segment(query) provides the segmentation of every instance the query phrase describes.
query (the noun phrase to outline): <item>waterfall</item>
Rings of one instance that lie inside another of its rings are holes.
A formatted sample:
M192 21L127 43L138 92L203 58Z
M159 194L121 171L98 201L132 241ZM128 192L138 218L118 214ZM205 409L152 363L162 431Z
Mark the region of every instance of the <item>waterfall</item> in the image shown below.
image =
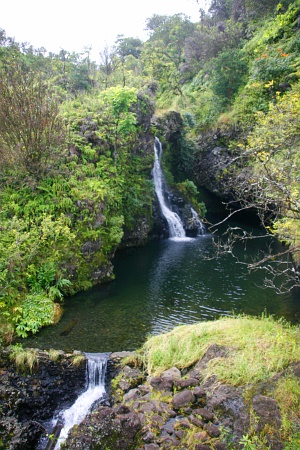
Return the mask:
M161 157L162 149L161 143L158 138L155 138L154 150L155 154L155 158L153 170L153 177L154 181L155 189L161 210L163 215L167 221L169 230L170 238L185 238L185 232L181 221L178 215L168 208L163 193L164 179L160 161Z
M197 236L200 236L205 234L205 228L199 217L198 213L191 207L192 219L193 224L195 224L198 230Z
M94 402L101 399L105 393L105 377L108 358L108 354L100 353L86 353L87 361L87 371L86 375L87 381L87 390L81 394L72 406L68 409L62 412L54 421L54 429L61 429L60 434L58 430L58 438L54 449L57 450L60 448L60 444L66 439L69 431L73 426L82 422L82 421L90 410Z

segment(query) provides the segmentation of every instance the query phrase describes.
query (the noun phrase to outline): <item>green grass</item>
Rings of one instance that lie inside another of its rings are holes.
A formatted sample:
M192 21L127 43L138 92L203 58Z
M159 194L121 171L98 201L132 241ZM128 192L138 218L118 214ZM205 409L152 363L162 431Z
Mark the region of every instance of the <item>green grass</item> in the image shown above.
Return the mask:
M300 386L299 379L294 376L295 375L290 374L278 380L274 396L275 400L276 400L281 412L282 421L281 434L289 443L288 448L300 448L295 445L300 445L300 435L299 431L300 423Z
M32 372L33 368L38 365L38 349L23 349L23 347L19 344L18 344L10 346L12 351L10 355L10 359L13 361L16 366L17 369L23 372L27 371L29 369L30 372Z
M59 350L54 349L50 349L49 352L49 359L54 362L58 361L60 358L61 354Z
M170 367L175 366L181 369L189 367L202 358L211 345L216 344L228 347L227 357L214 359L209 362L203 376L208 377L215 375L219 381L237 386L256 382L264 380L285 368L291 363L300 359L300 334L298 330L284 321L277 321L273 318L264 315L260 318L241 316L230 318L224 318L214 321L180 326L168 333L152 337L146 342L143 348L147 369L150 375L158 375Z

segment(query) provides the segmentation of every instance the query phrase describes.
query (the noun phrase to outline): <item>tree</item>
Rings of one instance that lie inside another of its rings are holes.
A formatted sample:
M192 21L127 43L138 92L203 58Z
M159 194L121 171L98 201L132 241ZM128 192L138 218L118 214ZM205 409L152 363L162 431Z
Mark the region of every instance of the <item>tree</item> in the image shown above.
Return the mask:
M185 40L185 60L189 70L193 74L195 74L201 70L206 62L211 60L212 58L216 58L221 52L225 52L227 50L233 50L239 47L244 34L241 24L228 21L227 23L222 25L222 27L216 26L199 25L192 35Z
M226 102L230 101L233 95L238 91L239 87L243 85L245 76L248 68L246 62L242 58L242 54L240 50L232 49L221 53L219 56L212 61L212 88L214 93Z
M107 89L110 85L109 81L112 74L116 68L117 65L116 60L116 53L115 48L111 48L107 44L99 54L100 58L100 66L99 66L101 74L105 75L104 76L104 88Z
M153 15L147 22L147 28L151 33L150 39L145 43L142 55L147 70L153 77L161 82L163 90L171 90L175 93L180 95L181 91L182 65L184 62L184 48L186 39L193 33L195 26L185 14L177 14L172 16L163 16Z
M0 89L0 151L2 168L16 165L24 169L31 175L37 178L41 177L47 168L51 158L59 155L63 138L63 129L62 122L59 116L59 104L54 92L44 79L42 74L30 71L22 61L11 60L9 65L1 68Z
M124 37L124 35L118 35L116 42L116 51L122 60L123 59L127 56L131 55L135 57L135 58L139 58L142 49L143 43L139 38L128 37L128 38Z

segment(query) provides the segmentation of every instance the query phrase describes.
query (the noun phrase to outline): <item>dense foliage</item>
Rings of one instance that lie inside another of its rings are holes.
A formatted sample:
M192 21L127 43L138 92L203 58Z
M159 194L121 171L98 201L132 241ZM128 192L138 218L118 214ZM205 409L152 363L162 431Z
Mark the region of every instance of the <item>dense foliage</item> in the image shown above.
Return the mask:
M102 91L79 95L76 99L62 99L41 72L36 74L27 65L21 70L23 62L18 60L19 70L14 72L13 77L3 77L1 84L1 116L0 120L1 136L1 234L0 239L1 321L2 331L7 337L14 331L20 336L26 336L30 332L37 332L41 326L52 323L59 312L58 304L63 298L63 294L74 293L113 276L110 261L123 235L123 228L132 229L135 219L150 215L153 190L149 180L152 163L152 154L143 149L140 139L141 133L148 132L147 115L151 115L152 107L148 98L133 88L117 87ZM8 69L4 65L3 74Z
M299 111L300 39L298 19L300 13L299 0L277 4L275 0L213 0L207 12L201 11L199 23L192 23L186 15L164 16L155 15L146 21L149 37L145 43L133 37L118 36L114 47L104 47L98 64L90 59L90 47L81 54L71 53L63 49L58 55L17 42L0 30L0 194L1 198L0 217L0 328L7 337L16 331L22 337L53 321L63 295L75 292L112 277L110 261L123 236L124 228L134 230L137 217L150 217L153 189L150 177L152 157L142 137L146 133L151 134L150 119L153 109L151 97L156 96L157 114L173 110L181 112L183 124L179 139L167 148L164 164L171 174L170 180L188 200L198 204L194 160L200 152L198 137L217 130L226 137L234 129L236 138L228 144L236 163L229 168L236 195L241 205L256 207L267 230L286 243L292 255L292 271L298 271L299 257Z

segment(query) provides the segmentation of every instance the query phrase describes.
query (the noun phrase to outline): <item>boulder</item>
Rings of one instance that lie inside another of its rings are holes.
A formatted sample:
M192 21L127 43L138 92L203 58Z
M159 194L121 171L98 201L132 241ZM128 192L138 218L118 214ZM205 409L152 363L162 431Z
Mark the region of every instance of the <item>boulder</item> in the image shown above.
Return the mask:
M190 405L190 404L195 402L196 399L194 395L191 390L184 390L174 395L172 401L174 409L178 409L177 410L183 407Z
M181 373L179 369L175 367L173 367L163 372L161 375L162 378L167 378L180 379L181 377Z

